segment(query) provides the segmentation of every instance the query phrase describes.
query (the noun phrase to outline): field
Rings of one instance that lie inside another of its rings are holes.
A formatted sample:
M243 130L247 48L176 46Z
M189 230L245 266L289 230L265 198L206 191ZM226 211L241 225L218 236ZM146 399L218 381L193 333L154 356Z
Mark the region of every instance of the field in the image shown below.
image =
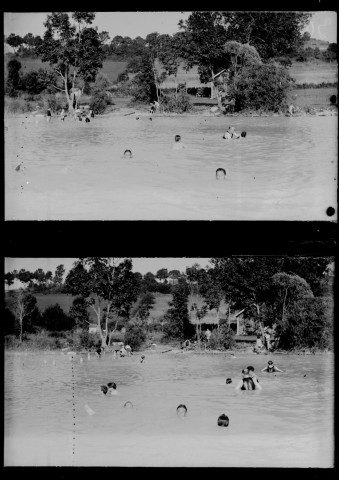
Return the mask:
M291 76L295 79L297 84L308 83L313 83L318 84L324 82L328 82L332 83L338 81L338 72L337 63L317 62L293 62L292 66L289 70ZM117 61L108 59L103 62L102 72L105 73L112 82L116 81L119 74L125 70L128 63L127 61ZM193 67L188 73L180 66L177 76L177 82L182 83L186 82L188 88L196 87L204 87L205 85L200 83L197 67ZM40 59L34 58L18 58L21 64L23 73L41 68L46 69L50 68L49 63L43 63ZM174 77L169 77L163 84L164 88L174 87ZM6 69L7 60L5 60L5 75Z
M59 304L67 315L72 304L74 299L71 295L63 294L35 294L34 296L36 297L39 310L43 313L45 309L51 305ZM169 307L168 302L172 300L172 295L168 294L154 293L155 299L155 303L150 313L150 319L156 320L164 314ZM96 323L96 316L93 310L89 308L90 320L94 323Z

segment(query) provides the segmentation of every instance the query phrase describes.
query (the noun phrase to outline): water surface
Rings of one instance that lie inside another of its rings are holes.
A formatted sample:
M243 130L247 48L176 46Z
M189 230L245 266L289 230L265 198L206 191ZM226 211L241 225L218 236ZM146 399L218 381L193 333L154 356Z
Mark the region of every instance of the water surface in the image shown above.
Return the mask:
M304 117L217 117L200 115L183 117L153 117L152 122L146 114L137 120L135 115L104 115L93 119L91 123L68 121L62 122L55 117L48 123L45 118L23 116L6 119L5 144L5 220L329 220L325 212L329 206L337 207L337 117L316 116ZM239 131L247 130L247 139L226 141L222 137L230 122ZM175 134L180 134L186 147L183 151L171 150ZM215 172L219 166L227 170L226 181L216 181ZM133 159L122 159L123 151L128 148L133 152ZM14 170L21 163L20 171Z
M128 358L113 359L109 353L100 359L84 357L81 363L78 354L72 362L68 355L54 354L19 355L5 354L5 465L151 466L286 467L333 467L333 420L333 356L296 356L274 355L274 363L285 372L276 375L260 372L270 357L251 354L236 354L236 358L226 355L200 355L177 352L160 353L146 353L146 360L140 364L140 353ZM235 387L242 369L250 364L256 368L263 391L236 392ZM106 397L99 394L99 385L115 380L119 395ZM226 428L217 427L217 417L223 413L230 417L230 425ZM176 416L176 407L181 403L187 404L188 414L183 419ZM123 408L127 400L133 402L134 408ZM86 410L86 404L95 413L90 416ZM226 377L233 378L233 383L225 384Z

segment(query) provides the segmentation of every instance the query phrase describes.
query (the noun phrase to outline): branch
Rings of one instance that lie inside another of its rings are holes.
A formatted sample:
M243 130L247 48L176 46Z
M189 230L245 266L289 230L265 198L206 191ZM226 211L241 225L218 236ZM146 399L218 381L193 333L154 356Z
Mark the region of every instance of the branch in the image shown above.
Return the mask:
M54 85L50 85L53 87L61 91L64 91L64 89L62 89Z

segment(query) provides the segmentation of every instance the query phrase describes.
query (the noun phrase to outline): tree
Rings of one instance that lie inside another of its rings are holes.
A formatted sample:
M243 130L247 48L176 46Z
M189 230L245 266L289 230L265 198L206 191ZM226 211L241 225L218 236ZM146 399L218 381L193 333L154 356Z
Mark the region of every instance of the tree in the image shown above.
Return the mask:
M34 278L34 274L31 272L24 270L26 269L22 269L17 273L16 277L18 280L24 284L26 289L28 283Z
M287 310L292 303L302 298L310 298L314 296L306 280L297 275L293 275L283 272L272 275L272 283L275 294L275 302L277 306L277 311L280 312L281 318L280 323L284 325Z
M13 97L17 95L17 91L19 87L20 83L20 77L21 63L15 59L11 59L7 64L7 71L6 88L5 90L7 95Z
M56 304L48 306L44 311L42 315L42 323L45 328L50 331L57 332L57 331L70 330L74 327L74 319L66 314L58 303Z
M9 288L14 282L16 277L16 273L12 272L7 272L4 276L5 282Z
M146 326L150 313L150 311L155 303L155 298L153 294L149 292L146 292L141 298L139 303L135 309L132 315L139 317L141 322L142 326Z
M156 292L157 290L158 285L156 281L156 277L152 272L148 272L144 275L143 280L142 288L145 293L147 291L152 292Z
M276 332L280 348L285 348L289 350L295 348L318 348L323 349L331 347L333 342L333 326L332 322L333 316L333 312L328 312L328 308L324 299L308 297L302 298L291 303L283 321L280 318L277 323Z
M71 24L68 13L58 12L54 12L48 16L44 24L46 28L42 43L37 49L38 54L40 55L43 62L49 62L51 66L54 66L56 73L61 77L63 84L62 89L55 85L55 88L64 92L66 96L70 111L77 106L77 100L70 95L69 84L72 77L72 89L76 87L75 83L77 76L84 81L94 81L98 71L102 66L104 55L102 35L95 29L88 26L92 23L95 17L95 13L91 12L74 12L72 15L73 20L77 23L78 28Z
M79 295L85 298L89 307L92 308L96 315L99 333L101 338L103 348L107 346L106 339L108 335L110 340L117 326L119 318L128 320L132 303L136 300L137 292L137 283L132 270L132 262L130 258L124 260L106 257L89 257L80 259L75 262L73 267L67 275L64 288L65 292L74 295ZM109 321L114 314L117 318L114 329L109 331ZM105 330L103 333L102 322L105 317Z
M69 311L69 316L74 320L75 326L83 329L87 328L90 323L89 319L88 304L87 299L80 296L74 299Z
M16 53L17 49L22 45L23 41L22 37L19 36L12 33L7 37L6 42L9 46L13 48L14 53Z
M12 293L10 302L11 304L10 308L14 315L19 325L19 338L22 343L23 338L24 325L26 331L32 331L32 322L29 320L31 315L34 314L36 319L40 315L37 311L37 303L36 298L26 292L22 288L17 291Z
M63 277L65 273L65 270L64 265L61 264L57 266L55 272L53 279L56 288L60 290L62 286L63 282Z
M156 277L161 281L159 282L165 282L168 277L168 270L165 268L161 268L163 269L159 269L156 273Z
M174 338L182 341L182 340L191 338L194 334L194 326L189 322L188 307L188 302L189 288L185 279L180 279L178 285L175 285L173 289L173 300L169 303L170 307L165 314L164 319L166 322L163 329L165 338Z

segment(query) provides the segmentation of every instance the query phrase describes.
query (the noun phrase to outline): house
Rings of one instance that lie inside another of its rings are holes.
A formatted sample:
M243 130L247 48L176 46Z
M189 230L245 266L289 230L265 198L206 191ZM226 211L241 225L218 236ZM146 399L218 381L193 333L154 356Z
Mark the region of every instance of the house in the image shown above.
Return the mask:
M99 329L98 331L98 325L92 324L90 324L89 327L89 333L93 333L94 334L98 333Z

